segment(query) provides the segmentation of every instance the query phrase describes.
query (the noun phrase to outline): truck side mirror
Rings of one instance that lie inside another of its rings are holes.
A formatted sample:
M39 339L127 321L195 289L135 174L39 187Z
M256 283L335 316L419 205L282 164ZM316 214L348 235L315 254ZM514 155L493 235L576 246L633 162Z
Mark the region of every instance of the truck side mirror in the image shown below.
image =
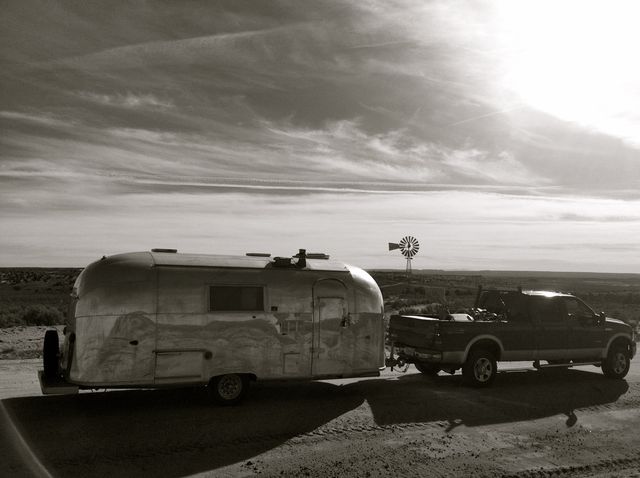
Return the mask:
M596 325L600 326L605 324L606 320L606 313L604 312L600 312L596 317Z

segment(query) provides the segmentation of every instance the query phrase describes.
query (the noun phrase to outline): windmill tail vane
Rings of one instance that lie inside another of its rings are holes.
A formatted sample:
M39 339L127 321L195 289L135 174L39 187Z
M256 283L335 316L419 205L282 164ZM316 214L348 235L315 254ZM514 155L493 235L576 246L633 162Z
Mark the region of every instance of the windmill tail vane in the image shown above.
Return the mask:
M400 249L400 245L396 243L388 243L388 250L390 251Z

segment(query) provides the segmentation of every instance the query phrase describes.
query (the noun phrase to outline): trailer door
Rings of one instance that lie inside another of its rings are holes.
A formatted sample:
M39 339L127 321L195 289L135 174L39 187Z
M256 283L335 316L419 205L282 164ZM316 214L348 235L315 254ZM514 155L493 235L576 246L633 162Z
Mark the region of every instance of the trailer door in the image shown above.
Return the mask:
M312 348L312 372L313 376L335 375L349 372L348 353L343 342L343 331L349 312L346 287L341 281L334 279L321 279L314 286L314 318Z

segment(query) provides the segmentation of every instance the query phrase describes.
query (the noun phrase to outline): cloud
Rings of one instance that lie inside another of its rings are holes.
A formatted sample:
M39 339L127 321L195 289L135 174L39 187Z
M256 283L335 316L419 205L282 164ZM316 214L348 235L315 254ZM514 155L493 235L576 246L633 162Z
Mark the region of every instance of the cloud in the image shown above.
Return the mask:
M582 200L553 197L517 197L479 192L439 191L392 194L372 194L365 192L318 191L312 195L297 196L295 200L261 191L234 190L222 194L206 190L168 193L133 190L106 198L94 194L96 190L91 189L76 197L72 190L57 195L57 201L65 199L65 204L52 204L45 190L30 198L43 210L37 221L33 220L33 208L13 207L13 213L4 215L3 224L11 233L0 250L2 264L27 265L24 258L34 258L34 265L85 265L103 255L132 250L148 250L152 247L175 247L184 252L243 254L250 251L264 251L279 255L293 254L300 247L329 253L335 258L366 267L403 267L402 256L387 251L386 244L411 233L421 241L421 252L414 260L413 268L486 269L513 269L633 272L640 267L637 238L640 233L640 219L608 223L607 227L596 221L576 223L558 220L560 213L580 213ZM633 209L640 210L640 202L592 200L590 205L607 215L622 209L622 214L631 215Z
M528 171L511 156L502 153L493 159L490 153L472 149L453 149L433 143L425 143L402 129L383 133L368 133L354 120L329 121L321 128L314 129L298 127L286 121L280 123L264 120L250 127L237 127L233 136L219 137L206 134L136 128L105 128L77 122L67 122L48 116L39 116L66 133L64 137L29 137L28 133L10 132L5 139L6 143L15 147L28 144L26 157L14 160L4 159L4 174L24 175L24 168L28 166L30 178L37 180L39 171L43 177L66 175L68 171L99 179L124 175L144 180L180 179L186 183L199 182L217 184L221 178L234 178L237 184L258 180L303 181L327 186L336 181L346 185L363 182L375 183L396 182L410 187L447 184L505 186L519 185L533 186L546 184L529 173L525 182L522 178Z
M462 150L453 152L445 156L444 162L459 174L467 177L470 183L474 178L477 183L484 179L492 183L522 185L543 185L552 183L549 179L538 177L531 171L516 159L512 153L503 151L492 157L486 152L475 150Z
M638 237L637 202L640 189L640 153L633 140L638 121L633 81L601 98L614 106L583 102L588 114L582 120L524 96L518 87L561 86L571 100L585 93L584 83L555 81L551 73L536 83L533 76L513 75L518 59L517 22L500 13L507 4L446 1L288 2L249 3L239 2L170 2L153 9L140 2L122 2L115 18L105 4L87 3L69 9L28 0L6 6L0 29L12 41L1 43L0 112L0 213L10 236L4 239L21 258L40 257L38 240L51 230L52 258L67 244L69 259L77 249L87 258L95 247L113 251L148 247L149 238L163 237L185 249L209 250L214 240L217 251L261 250L252 239L261 237L294 251L304 242L318 250L331 249L368 265L397 264L377 251L380 243L412 233L427 241L424 258L445 268L520 266L633 269L638 264L604 247L612 237ZM521 58L539 61L554 57L531 54L547 40L536 31ZM584 247L557 253L554 244L576 244L576 237L584 238ZM553 31L579 24L550 15ZM543 71L552 73L569 68L559 64ZM607 252L598 266L597 247ZM532 80L525 84L508 81L517 77ZM560 36L558 52L568 52ZM583 72L599 65L580 64ZM22 240L30 248L16 248Z
M0 111L0 118L13 122L28 123L39 125L54 127L72 127L77 123L67 118L63 118L59 117L54 114L45 112L31 112L9 111Z
M79 92L78 96L85 99L106 105L130 108L143 108L145 107L170 108L174 107L173 101L168 100L161 100L152 94L134 94L130 92L123 94L101 94L89 92Z

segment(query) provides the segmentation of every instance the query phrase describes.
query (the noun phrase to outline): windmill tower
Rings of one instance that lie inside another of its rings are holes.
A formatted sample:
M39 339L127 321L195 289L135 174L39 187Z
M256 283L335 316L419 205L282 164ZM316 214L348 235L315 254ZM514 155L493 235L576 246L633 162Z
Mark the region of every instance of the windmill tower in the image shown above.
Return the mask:
M411 236L406 236L401 239L399 243L388 243L389 251L399 249L404 257L406 258L406 271L407 277L410 277L412 270L411 265L411 261L416 254L418 253L419 249L419 242L415 237Z

